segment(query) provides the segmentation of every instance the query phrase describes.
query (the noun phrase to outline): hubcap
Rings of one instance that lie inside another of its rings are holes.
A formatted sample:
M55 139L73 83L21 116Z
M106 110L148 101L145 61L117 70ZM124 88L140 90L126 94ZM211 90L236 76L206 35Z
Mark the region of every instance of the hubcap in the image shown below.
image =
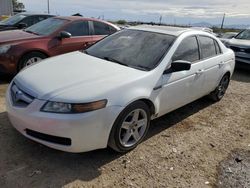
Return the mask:
M24 67L26 67L30 65L38 62L42 60L42 58L38 57L33 57L29 59L29 61L28 59L24 65Z
M227 89L229 84L229 80L228 76L227 76L223 77L223 78L220 83L218 90L219 90L218 97L221 98L223 97Z
M142 109L136 109L128 114L128 115L124 120L121 127L119 135L120 143L125 147L130 147L134 145L140 141L144 134L146 130L148 122L147 113Z

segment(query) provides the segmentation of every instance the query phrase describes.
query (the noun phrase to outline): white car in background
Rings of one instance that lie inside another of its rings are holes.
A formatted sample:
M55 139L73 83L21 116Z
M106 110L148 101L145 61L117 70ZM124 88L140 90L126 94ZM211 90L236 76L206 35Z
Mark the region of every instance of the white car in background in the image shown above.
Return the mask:
M119 152L126 152L136 147L144 138L148 130L150 121L206 95L210 95L214 101L219 101L224 95L229 84L230 78L233 73L235 64L235 57L233 51L227 48L214 36L206 32L189 29L158 26L140 26L123 30L108 37L97 43L84 52L75 52L47 59L22 71L14 78L9 87L6 96L7 111L10 120L14 127L25 136L33 140L55 149L71 152L84 152L109 146Z

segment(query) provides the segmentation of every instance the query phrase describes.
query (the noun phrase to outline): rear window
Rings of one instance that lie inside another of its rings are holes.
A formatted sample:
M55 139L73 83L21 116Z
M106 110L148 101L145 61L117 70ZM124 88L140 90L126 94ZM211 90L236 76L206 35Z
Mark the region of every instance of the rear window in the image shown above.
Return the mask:
M95 35L109 35L115 32L114 29L115 28L112 28L107 24L100 22L98 22L94 21L93 23L94 27Z
M216 48L215 46L214 39L210 38L211 37L199 36L200 45L202 57L204 59L218 55L217 54Z

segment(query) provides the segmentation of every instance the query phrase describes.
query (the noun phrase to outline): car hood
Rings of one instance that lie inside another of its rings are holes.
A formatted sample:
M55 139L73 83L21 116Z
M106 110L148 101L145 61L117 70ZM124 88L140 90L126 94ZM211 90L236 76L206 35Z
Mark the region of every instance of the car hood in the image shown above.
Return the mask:
M35 39L40 37L40 36L25 32L26 31L18 30L12 30L10 31L2 31L0 34L0 44L5 43L12 42L16 42L22 40L31 39Z
M250 47L250 40L243 40L234 38L230 40L229 43L231 45L242 46L246 47Z
M73 52L71 53L51 58L50 58L30 67L27 68L21 72L15 77L14 82L25 91L27 92L36 98L43 100L49 100L63 102L88 102L94 100L99 100L108 95L108 93L124 85L132 82L144 76L147 72L135 69L100 59L80 52Z

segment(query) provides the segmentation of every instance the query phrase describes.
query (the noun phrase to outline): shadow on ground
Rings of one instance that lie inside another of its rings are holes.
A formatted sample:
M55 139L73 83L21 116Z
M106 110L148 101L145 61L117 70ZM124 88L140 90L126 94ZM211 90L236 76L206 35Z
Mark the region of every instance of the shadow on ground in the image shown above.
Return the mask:
M233 80L241 82L250 83L250 70L240 68L236 68L238 69L235 69L235 71L232 77L232 81Z

